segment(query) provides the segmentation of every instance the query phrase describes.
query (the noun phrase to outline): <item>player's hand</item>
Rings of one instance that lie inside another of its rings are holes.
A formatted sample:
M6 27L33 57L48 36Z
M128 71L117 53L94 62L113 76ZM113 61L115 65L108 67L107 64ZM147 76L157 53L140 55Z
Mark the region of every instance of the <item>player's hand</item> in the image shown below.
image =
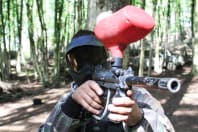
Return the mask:
M99 96L101 96L103 94L103 90L102 89L95 81L89 80L85 82L76 89L72 96L73 99L78 103L84 107L85 109L94 114L99 114L101 109L103 108L102 103Z
M124 121L128 126L132 126L136 124L142 119L142 115L138 106L135 101L135 100L132 99L132 94L133 94L131 90L128 90L127 92L127 96L125 97L119 97L113 98L112 103L113 104L109 104L108 109L110 112L110 114L108 116L109 119L114 122L122 122Z

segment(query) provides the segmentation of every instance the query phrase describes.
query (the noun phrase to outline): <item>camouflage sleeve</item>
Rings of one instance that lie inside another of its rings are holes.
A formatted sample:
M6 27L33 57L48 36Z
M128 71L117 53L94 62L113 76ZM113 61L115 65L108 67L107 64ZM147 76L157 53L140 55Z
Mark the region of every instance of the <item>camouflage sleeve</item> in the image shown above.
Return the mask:
M76 110L80 110L78 108L76 109L72 106L70 106L74 104L68 103L70 99L70 94L65 94L58 102L55 106L51 113L50 114L46 122L39 128L39 132L75 132L77 127L80 123L80 120L69 115L76 114L80 114L78 113L71 113L74 112L74 111L77 112ZM65 107L67 107L67 109L65 111L64 108ZM66 111L68 114L65 114ZM63 107L61 106L65 106Z
M129 127L125 126L124 125L126 132L175 132L174 128L172 124L168 118L165 114L163 109L159 101L158 101L146 90L142 88L135 88L134 90L135 92L134 97L137 102L139 106L142 110L144 117L141 122L137 125L133 127Z

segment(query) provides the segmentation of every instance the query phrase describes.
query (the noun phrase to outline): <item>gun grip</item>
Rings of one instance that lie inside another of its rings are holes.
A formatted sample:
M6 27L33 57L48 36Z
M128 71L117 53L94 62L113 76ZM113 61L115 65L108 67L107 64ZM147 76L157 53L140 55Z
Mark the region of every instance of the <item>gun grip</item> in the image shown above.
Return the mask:
M108 109L108 105L112 102L112 98L114 97L116 91L111 89L105 88L104 89L104 93L101 97L103 107L104 105L104 110L103 108L99 115L93 115L94 118L98 120L108 120L108 118L107 118L109 113Z

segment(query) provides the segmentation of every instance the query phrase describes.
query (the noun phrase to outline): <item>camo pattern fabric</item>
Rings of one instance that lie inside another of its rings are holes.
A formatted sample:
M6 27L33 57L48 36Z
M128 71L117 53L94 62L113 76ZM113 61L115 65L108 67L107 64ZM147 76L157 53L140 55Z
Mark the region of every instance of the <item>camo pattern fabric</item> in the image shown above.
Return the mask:
M142 110L144 114L144 119L138 126L134 127L129 127L122 123L123 125L124 132L175 132L173 126L170 121L164 113L164 111L161 105L148 91L143 88L133 88L134 90L134 98L137 102L139 106ZM62 96L60 100L59 100L50 114L46 122L39 127L39 132L87 132L87 130L82 127L79 131L79 126L86 126L87 120L84 120L74 119L66 115L61 109L61 104L63 104L71 93L66 93L66 94ZM75 90L76 86L72 82L72 91Z

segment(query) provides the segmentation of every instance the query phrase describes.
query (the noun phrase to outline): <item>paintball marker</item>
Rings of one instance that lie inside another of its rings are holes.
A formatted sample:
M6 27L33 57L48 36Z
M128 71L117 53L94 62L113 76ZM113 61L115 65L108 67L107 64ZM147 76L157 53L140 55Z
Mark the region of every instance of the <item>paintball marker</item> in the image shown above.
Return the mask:
M175 93L179 91L180 89L180 83L178 79L174 78L166 78L146 77L142 77L134 76L132 68L130 67L126 70L117 68L113 68L109 69L104 68L100 65L95 68L95 71L93 75L93 80L94 80L104 89L104 93L102 97L102 102L104 105L105 106L103 110L100 114L101 115L94 115L95 118L99 120L106 118L107 114L108 114L107 107L108 104L111 103L111 99L114 97L119 97L126 96L126 91L131 88L134 87L142 88L140 87L147 88L155 88L164 90L168 90L172 93Z
M113 97L119 97L126 96L126 90L132 87L156 88L161 89L168 90L172 93L177 93L180 89L181 85L178 79L174 78L164 78L146 77L142 77L134 76L133 70L130 67L126 70L122 68L123 57L123 53L128 44L139 40L143 38L150 32L151 32L155 24L154 19L142 9L129 5L128 5L105 18L98 22L94 30L96 36L104 45L110 52L114 60L113 64L109 68L105 68L101 66L96 66L95 71L93 74L93 79L104 89L104 93L102 97L103 105L104 103L104 108L102 112L98 115L93 115L96 119L100 120L106 118L108 114L107 105L110 104Z

